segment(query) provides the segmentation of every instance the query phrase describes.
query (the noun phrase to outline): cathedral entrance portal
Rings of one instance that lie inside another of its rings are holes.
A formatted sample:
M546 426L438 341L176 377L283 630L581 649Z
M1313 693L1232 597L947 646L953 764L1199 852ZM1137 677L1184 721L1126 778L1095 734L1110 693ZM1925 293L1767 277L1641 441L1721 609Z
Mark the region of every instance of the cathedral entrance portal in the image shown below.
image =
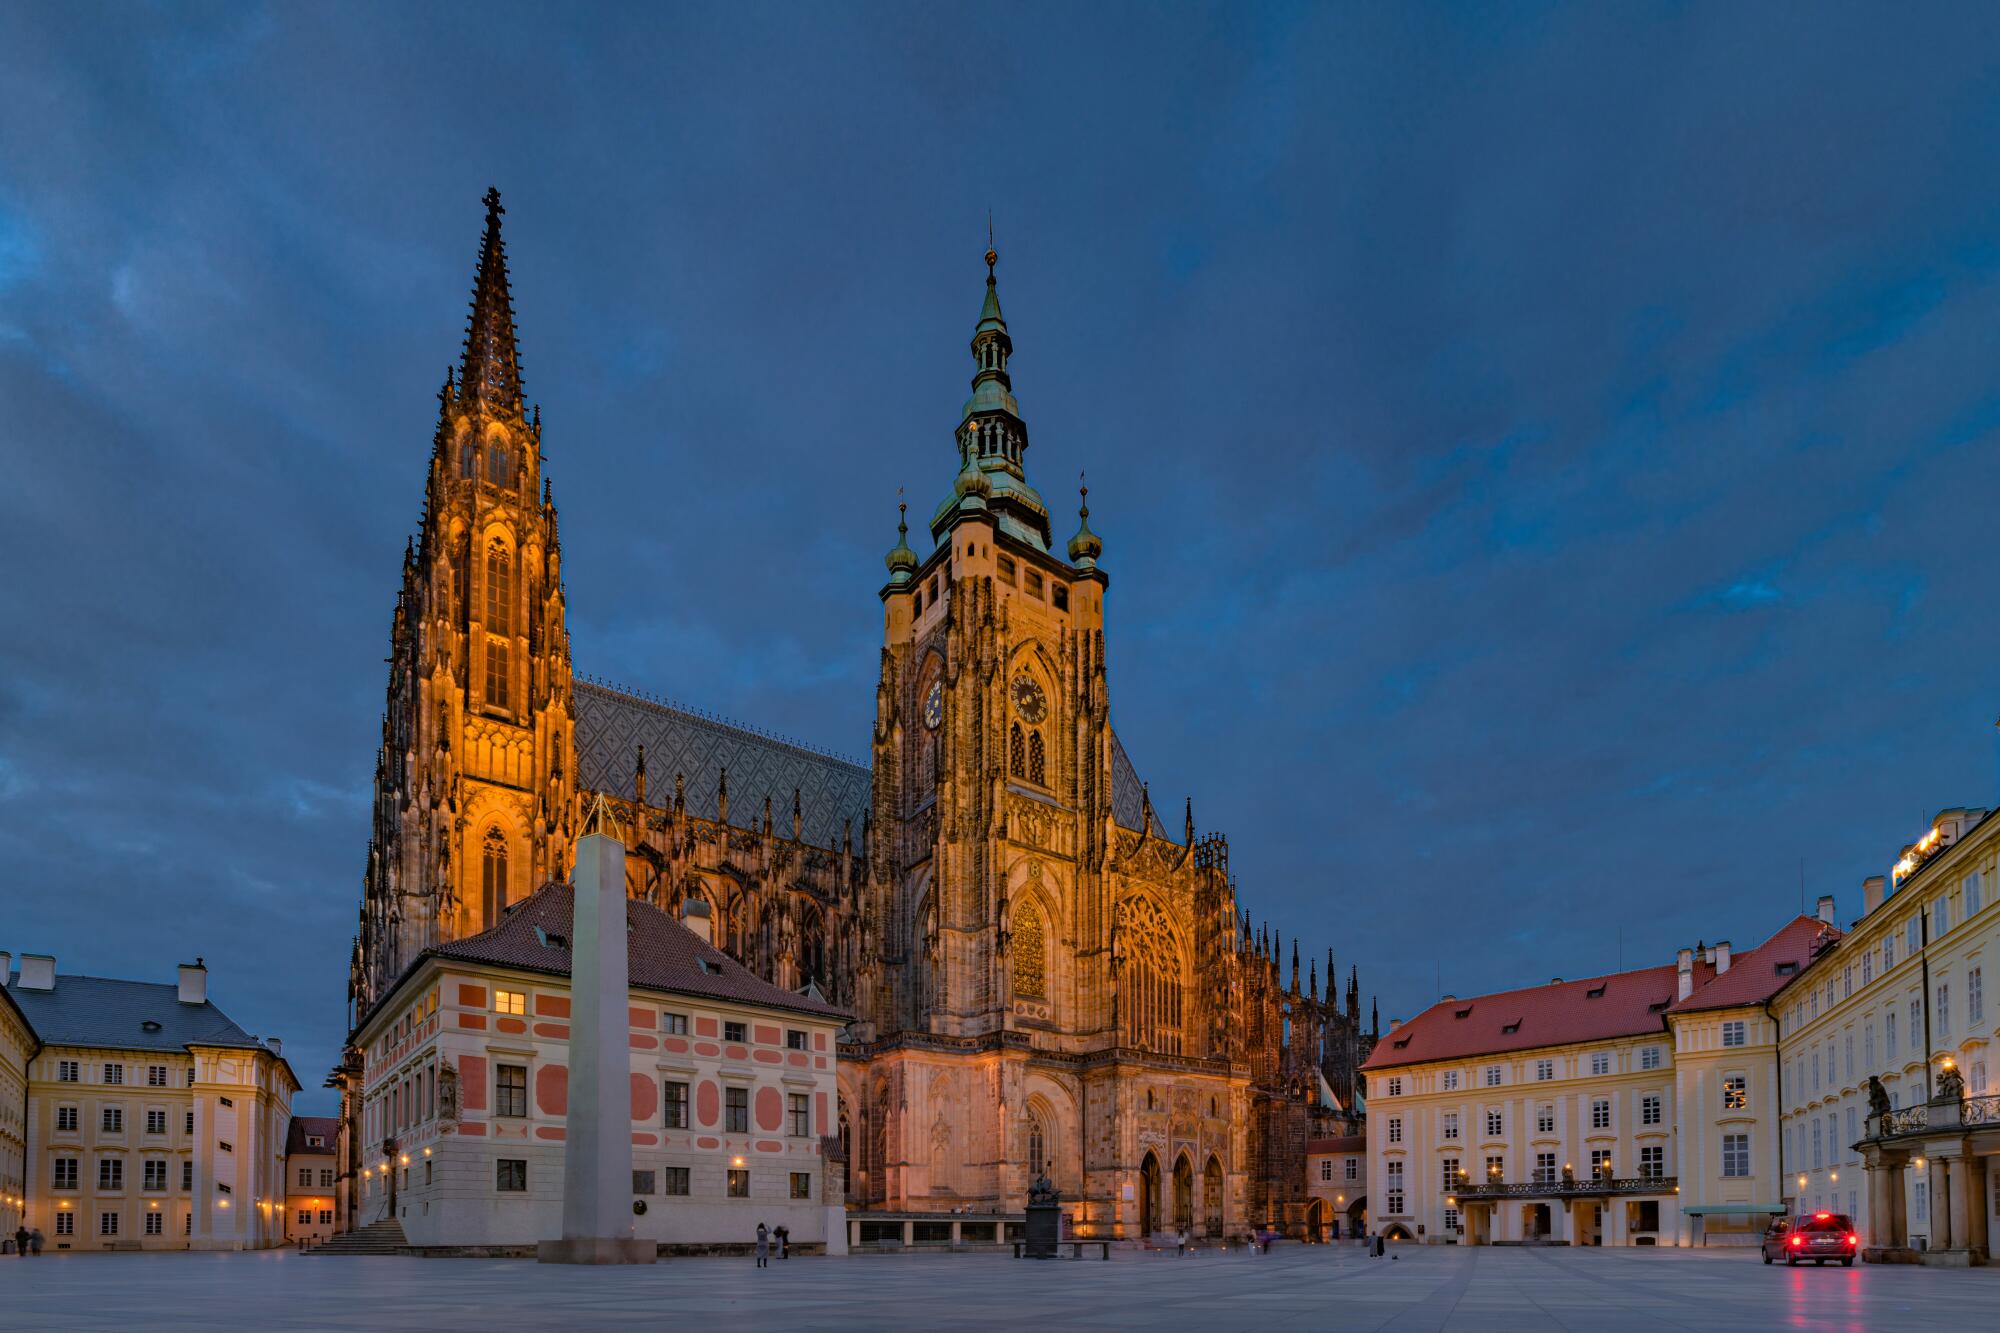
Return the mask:
M1218 1159L1212 1154L1204 1171L1204 1205L1206 1233L1209 1237L1220 1238L1224 1233L1223 1200L1223 1174Z
M1161 1173L1157 1157L1149 1151L1143 1161L1141 1169L1141 1189L1140 1236L1151 1236L1160 1229L1160 1207Z
M1174 1214L1176 1230L1185 1230L1192 1234L1194 1227L1194 1176L1192 1163L1184 1152L1177 1160L1174 1170Z

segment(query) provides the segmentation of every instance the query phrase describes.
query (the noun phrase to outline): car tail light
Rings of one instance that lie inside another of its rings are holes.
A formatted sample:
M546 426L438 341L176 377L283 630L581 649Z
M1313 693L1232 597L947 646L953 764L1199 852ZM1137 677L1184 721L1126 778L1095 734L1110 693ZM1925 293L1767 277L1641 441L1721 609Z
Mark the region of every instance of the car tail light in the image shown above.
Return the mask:
M1804 1236L1799 1234L1794 1234L1790 1239L1790 1244L1794 1247L1802 1247L1804 1243Z
M1858 1233L1849 1233L1846 1238L1846 1244L1850 1246L1854 1246L1858 1245Z

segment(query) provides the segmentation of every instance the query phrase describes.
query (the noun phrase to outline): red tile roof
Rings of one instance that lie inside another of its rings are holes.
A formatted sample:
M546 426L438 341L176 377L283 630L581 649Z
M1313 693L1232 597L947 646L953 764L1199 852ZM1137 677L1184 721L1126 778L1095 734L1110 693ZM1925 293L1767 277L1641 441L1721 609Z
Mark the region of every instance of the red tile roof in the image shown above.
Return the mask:
M334 1117L294 1116L290 1123L287 1140L286 1155L334 1155L340 1120ZM309 1146L306 1141L308 1135L321 1137L323 1146Z
M1664 1032L1667 1014L1762 1003L1786 985L1808 959L1811 943L1823 927L1815 918L1797 917L1759 947L1734 957L1729 971L1718 975L1710 963L1695 962L1693 991L1687 1000L1676 1002L1677 967L1673 964L1468 998L1442 1001L1383 1036L1362 1068L1369 1070ZM1798 963L1792 973L1779 974L1780 963Z
M1366 1148L1366 1137L1361 1135L1309 1139L1307 1145L1308 1155L1325 1155L1339 1153L1357 1153L1364 1152Z
M844 1022L850 1015L815 997L795 993L765 981L649 903L628 901L628 971L630 986L811 1014L819 1018ZM443 958L513 967L564 977L570 976L571 956L568 940L572 928L574 901L571 885L550 883L509 910L503 922L486 931L435 948L431 953Z

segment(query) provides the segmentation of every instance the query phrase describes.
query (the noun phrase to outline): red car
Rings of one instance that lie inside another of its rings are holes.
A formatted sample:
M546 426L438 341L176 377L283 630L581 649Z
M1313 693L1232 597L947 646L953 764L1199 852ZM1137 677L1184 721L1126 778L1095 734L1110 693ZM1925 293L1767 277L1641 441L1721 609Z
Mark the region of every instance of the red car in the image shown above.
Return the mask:
M1852 1266L1859 1251L1859 1237L1849 1216L1831 1212L1817 1212L1808 1216L1774 1219L1762 1240L1762 1258L1767 1265L1782 1257L1789 1267L1808 1260L1819 1265L1833 1259L1848 1267Z

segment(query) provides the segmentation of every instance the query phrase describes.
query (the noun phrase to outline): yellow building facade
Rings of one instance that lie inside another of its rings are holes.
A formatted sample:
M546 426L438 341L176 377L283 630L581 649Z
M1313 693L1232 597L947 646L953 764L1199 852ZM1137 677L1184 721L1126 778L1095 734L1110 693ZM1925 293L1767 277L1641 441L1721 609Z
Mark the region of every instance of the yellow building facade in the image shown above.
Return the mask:
M28 1067L40 1043L5 983L10 979L12 956L0 952L0 1236L11 1240L25 1218L26 1190L26 1142Z
M337 1153L340 1122L337 1117L297 1117L292 1118L286 1142L284 1176L286 1192L285 1213L285 1237L294 1244L319 1244L337 1233Z
M56 974L53 956L25 954L8 990L40 1041L26 1068L26 1226L43 1232L46 1250L259 1249L284 1242L283 1152L291 1100L300 1087L279 1049L247 1034L207 1000L205 966L184 964L174 985Z
M1985 809L1953 808L1940 813L1922 837L1903 849L1890 873L1864 882L1862 915L1836 944L1815 958L1780 1008L1790 1191L1800 1209L1832 1208L1852 1214L1866 1239L1864 1258L1954 1265L1986 1262L2000 1213L1994 1158L2000 1157L2000 1088L1994 1081L2000 1019L1987 995L1986 969L2000 953L2000 911L1993 902L2000 869L2000 821Z

